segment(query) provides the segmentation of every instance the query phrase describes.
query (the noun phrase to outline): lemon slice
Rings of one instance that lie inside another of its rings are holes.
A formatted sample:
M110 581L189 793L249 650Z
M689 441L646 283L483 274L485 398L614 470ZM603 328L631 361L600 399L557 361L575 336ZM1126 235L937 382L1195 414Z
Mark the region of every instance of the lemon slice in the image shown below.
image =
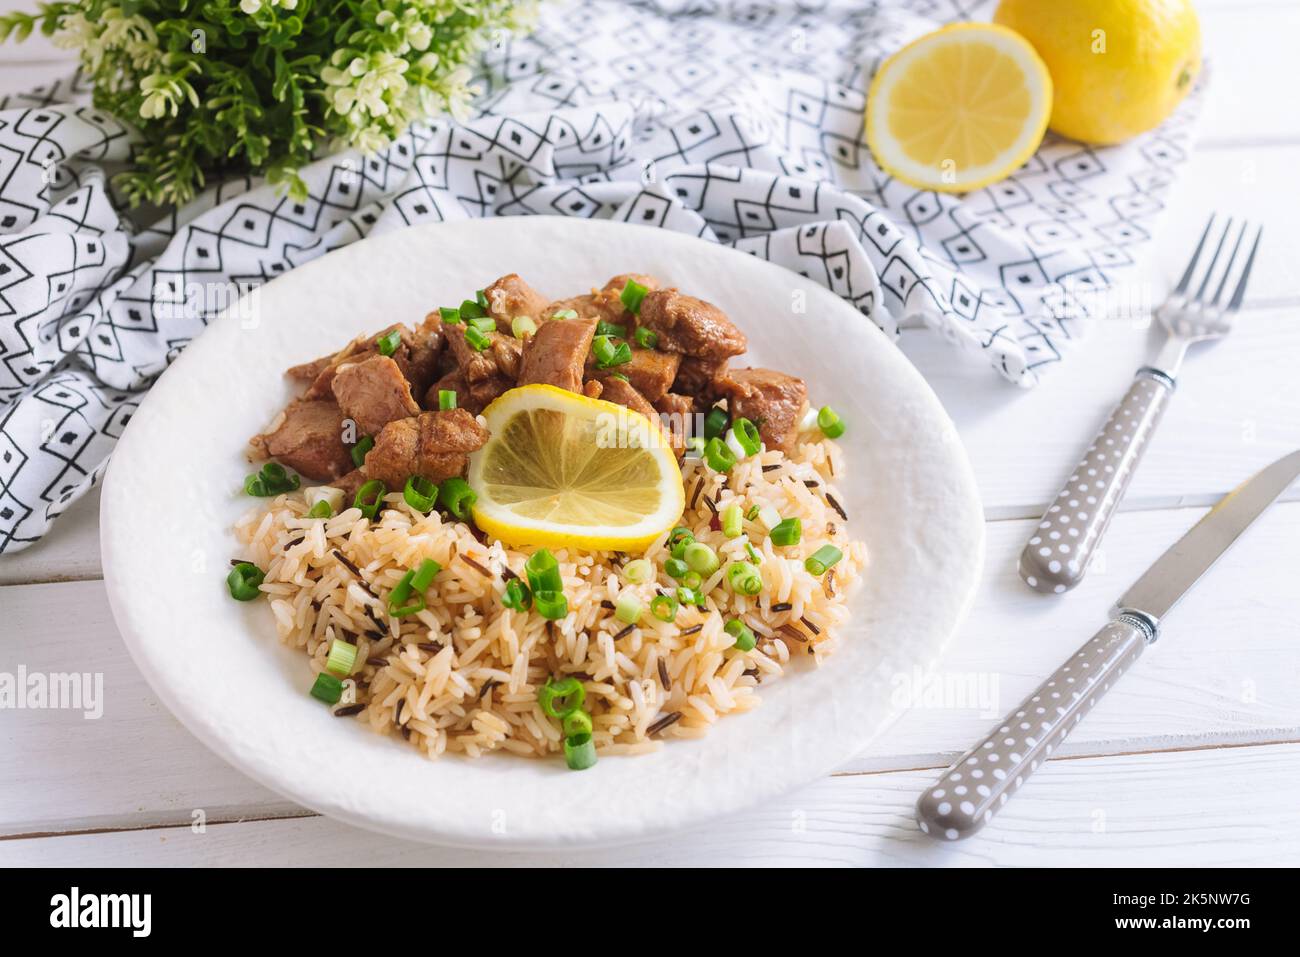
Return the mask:
M609 402L596 400L548 385L533 384L509 390L483 410L491 436L485 446L470 457L468 480L478 497L472 515L481 530L509 544L629 551L645 547L676 523L685 506L681 470L661 428L645 416Z
M1047 126L1053 103L1052 81L1042 60L1025 38L1004 27L990 24L954 24L919 38L888 59L875 76L868 95L867 140L878 164L897 178L921 189L963 193L1001 180L1025 163L1039 146Z

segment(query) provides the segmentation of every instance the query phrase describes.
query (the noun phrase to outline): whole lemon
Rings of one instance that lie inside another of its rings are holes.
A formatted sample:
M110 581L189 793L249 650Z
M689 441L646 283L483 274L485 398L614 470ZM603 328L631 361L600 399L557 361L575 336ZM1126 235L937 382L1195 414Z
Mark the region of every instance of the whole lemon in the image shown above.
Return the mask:
M1189 0L1067 0L1058 3L1041 0L1002 0L993 19L1028 39L1047 66L1055 88L1050 127L1062 135L1088 143L1109 144L1120 142L1161 124L1190 90L1202 64L1199 20Z

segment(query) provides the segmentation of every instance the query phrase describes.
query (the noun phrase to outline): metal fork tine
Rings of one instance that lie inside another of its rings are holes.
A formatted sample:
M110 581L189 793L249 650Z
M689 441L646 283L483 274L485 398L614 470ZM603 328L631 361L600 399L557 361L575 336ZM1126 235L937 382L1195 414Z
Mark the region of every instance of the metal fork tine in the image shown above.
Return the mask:
M1220 237L1206 272L1194 298L1195 301L1202 302L1209 286L1224 245L1231 230L1233 219L1229 218Z
M1227 312L1235 311L1242 305L1248 281L1262 236L1262 226L1257 232L1248 257L1232 298L1227 307Z
M1180 294L1185 293L1190 284L1199 258L1215 221L1215 215L1211 214L1210 218L1187 267L1179 283L1173 293Z
M1215 293L1212 304L1218 306L1230 278L1245 236L1249 228L1249 222L1243 222L1233 246L1231 254Z

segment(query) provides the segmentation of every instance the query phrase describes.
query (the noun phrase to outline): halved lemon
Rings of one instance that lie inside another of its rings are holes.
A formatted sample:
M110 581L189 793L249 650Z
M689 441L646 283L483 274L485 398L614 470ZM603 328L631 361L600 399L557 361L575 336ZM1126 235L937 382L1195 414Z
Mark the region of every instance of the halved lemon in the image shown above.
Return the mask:
M468 480L478 497L473 509L474 520L483 531L509 544L630 551L645 547L676 523L685 506L681 470L661 428L645 416L609 402L597 400L548 385L535 384L511 389L483 410L491 436L485 446L470 457Z
M947 192L966 192L1001 180L1025 163L1041 143L1051 113L1054 89L1045 65L1028 41L1009 29L994 24L954 24L921 37L889 58L874 77L869 93L866 122L868 143L878 164L897 178L917 188Z

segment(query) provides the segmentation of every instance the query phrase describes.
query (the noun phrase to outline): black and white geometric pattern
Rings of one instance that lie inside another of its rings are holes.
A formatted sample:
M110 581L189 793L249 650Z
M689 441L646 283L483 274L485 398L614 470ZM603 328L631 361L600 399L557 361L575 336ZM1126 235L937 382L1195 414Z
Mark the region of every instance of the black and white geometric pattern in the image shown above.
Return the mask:
M535 35L491 49L480 66L480 115L463 125L445 121L414 128L379 155L334 154L304 171L311 198L298 202L246 179L214 185L189 206L147 226L136 225L106 191L106 179L128 157L133 130L88 105L88 92L72 80L0 101L0 554L36 542L65 507L95 484L143 392L234 294L364 236L417 223L494 215L556 215L617 219L678 230L735 246L822 282L891 334L905 318L918 320L1023 386L1060 359L1092 300L1134 261L1188 146L1194 102L1154 133L1118 148L1096 149L1051 138L1025 168L1001 184L959 198L918 191L893 180L874 164L862 137L866 89L881 60L908 40L949 20L988 17L991 0L798 1L666 0L629 5L608 0L548 0Z

